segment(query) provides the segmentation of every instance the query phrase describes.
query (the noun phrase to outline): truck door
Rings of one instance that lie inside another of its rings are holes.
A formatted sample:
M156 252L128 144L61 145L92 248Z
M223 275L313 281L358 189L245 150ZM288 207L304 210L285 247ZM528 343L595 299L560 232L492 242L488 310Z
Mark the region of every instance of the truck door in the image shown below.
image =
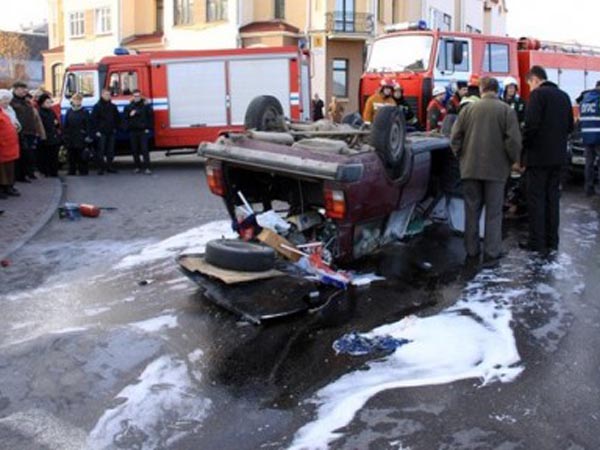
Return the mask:
M285 117L290 117L290 59L283 55L269 58L229 60L229 77L231 113L231 125L243 125L247 107L254 97L261 95L270 95L276 97L281 103Z
M111 96L113 98L113 102L118 108L120 113L122 113L124 108L130 101L132 96L133 90L138 89L142 90L142 94L146 97L148 97L149 93L143 91L141 84L141 77L138 69L126 68L112 68L109 73L108 80L106 88L110 90Z
M434 87L439 86L446 88L452 81L468 81L472 72L473 64L472 40L468 38L456 37L441 37L438 42L436 65L434 73Z
M221 126L227 125L226 83L225 68L225 60L200 60L198 61L170 61L167 65L167 84L169 107L169 128L181 128Z

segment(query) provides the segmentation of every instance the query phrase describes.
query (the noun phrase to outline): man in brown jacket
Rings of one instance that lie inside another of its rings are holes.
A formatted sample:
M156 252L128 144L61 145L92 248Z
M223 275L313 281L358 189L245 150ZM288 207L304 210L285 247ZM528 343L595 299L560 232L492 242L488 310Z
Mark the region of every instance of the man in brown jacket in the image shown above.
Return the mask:
M479 238L479 218L485 205L484 262L494 262L502 256L502 212L505 183L508 178L512 164L519 160L521 149L521 136L516 112L498 98L499 84L495 78L482 78L480 84L482 95L481 100L473 104L461 112L452 130L451 145L459 160L465 206L465 245L468 258L473 259L478 258L480 253Z

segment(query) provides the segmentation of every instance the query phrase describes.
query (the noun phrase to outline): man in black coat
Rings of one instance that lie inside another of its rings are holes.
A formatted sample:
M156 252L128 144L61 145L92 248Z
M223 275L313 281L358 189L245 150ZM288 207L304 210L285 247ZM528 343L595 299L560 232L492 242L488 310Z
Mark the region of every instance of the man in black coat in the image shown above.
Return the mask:
M529 216L529 237L527 242L520 243L521 247L530 250L543 252L557 250L559 242L559 197L561 168L567 161L567 137L573 130L573 115L571 101L568 95L547 79L546 70L539 66L533 66L527 75L527 83L532 91L526 108L523 138L523 163L526 168L526 185Z
M94 105L91 116L94 134L97 139L97 149L96 156L98 167L98 175L103 175L105 170L109 173L116 173L116 171L112 166L112 162L114 158L115 137L120 121L120 117L117 107L112 103L109 89L103 89L101 95L101 99Z
M142 166L140 158L140 152L143 158L143 165L144 173L149 175L152 173L150 167L149 144L150 133L153 127L153 112L152 108L143 97L139 89L133 90L133 97L130 103L124 108L124 121L125 129L129 131L131 150L134 158L135 168L134 172L138 173L142 170Z

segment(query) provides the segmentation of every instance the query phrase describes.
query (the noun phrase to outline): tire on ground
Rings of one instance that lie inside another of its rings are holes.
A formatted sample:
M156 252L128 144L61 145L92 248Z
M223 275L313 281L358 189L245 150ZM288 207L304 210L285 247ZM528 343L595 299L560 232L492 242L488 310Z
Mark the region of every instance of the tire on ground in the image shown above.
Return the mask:
M394 106L386 106L377 110L377 112L371 128L371 144L376 150L388 165L393 166L402 162L406 144L406 129L404 115L400 109Z
M232 239L216 239L208 242L206 246L205 259L208 263L221 268L230 270L250 272L259 272L273 269L275 262L275 253L272 248L259 244Z
M246 111L244 123L246 129L253 129L259 131L283 131L285 127L285 123L283 109L280 102L275 96L263 95L254 98L250 103Z

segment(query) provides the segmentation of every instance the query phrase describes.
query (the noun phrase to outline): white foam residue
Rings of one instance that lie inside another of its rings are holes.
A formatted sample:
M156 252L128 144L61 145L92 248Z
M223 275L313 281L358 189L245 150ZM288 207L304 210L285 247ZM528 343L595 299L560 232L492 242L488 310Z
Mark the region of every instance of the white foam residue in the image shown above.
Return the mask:
M364 335L368 337L388 335L398 339L403 338L413 342L399 348L387 358L369 363L368 370L361 370L347 374L318 392L315 401L319 406L317 420L306 425L297 432L291 449L326 449L332 441L341 436L336 430L347 425L370 398L383 391L391 389L441 384L472 378L480 379L484 385L495 381L511 382L523 371L511 326L512 316L510 305L514 299L523 297L528 291L524 289L512 289L506 285L507 279L498 277L498 284L490 271L484 271L466 288L464 298L454 305L435 316L424 318L410 317L398 322L382 326Z
M369 285L375 281L385 280L385 277L378 276L372 273L365 274L357 274L353 276L351 284L355 286L362 286Z
M162 356L149 364L136 382L126 387L117 395L116 399L124 399L119 405L106 411L99 420L89 435L88 448L101 449L109 449L122 447L142 449L170 448L182 436L198 430L206 417L211 404L211 399L203 398L190 377L185 363L170 356Z
M177 327L177 317L174 315L164 315L142 321L136 322L129 324L134 327L149 333L159 331L165 329L171 329Z
M145 247L140 253L128 256L124 258L116 265L116 269L125 269L153 261L173 257L181 252L196 253L203 253L207 242L213 239L217 239L222 237L231 238L237 236L231 229L231 221L223 220L211 222L176 235L154 244Z

